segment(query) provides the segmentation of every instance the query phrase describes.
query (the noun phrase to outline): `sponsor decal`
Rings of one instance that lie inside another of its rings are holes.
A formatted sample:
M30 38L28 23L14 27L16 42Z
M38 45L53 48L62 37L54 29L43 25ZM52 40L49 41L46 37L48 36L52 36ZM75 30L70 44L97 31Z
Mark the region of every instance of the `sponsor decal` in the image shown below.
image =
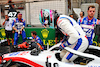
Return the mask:
M99 66L95 66L91 65L87 67L100 67L100 64Z
M48 36L49 32L47 29L43 29L41 32L44 39L45 37L45 40Z
M26 51L22 52L15 52L9 55L10 56L18 56L25 55L29 53L29 51Z
M5 29L1 29L0 32L3 37L5 37L6 36L5 31Z
M16 56L21 52L15 52L9 55L10 56Z

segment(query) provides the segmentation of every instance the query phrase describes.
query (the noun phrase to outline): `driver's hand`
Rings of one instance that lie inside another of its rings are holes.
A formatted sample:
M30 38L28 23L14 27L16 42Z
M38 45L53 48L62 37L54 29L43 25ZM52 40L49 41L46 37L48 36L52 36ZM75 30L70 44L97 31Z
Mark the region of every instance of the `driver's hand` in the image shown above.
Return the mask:
M64 48L64 47L60 45L59 48L61 50L65 49Z
M61 49L65 49L63 48L68 46L68 45L65 41L64 43L60 43L62 44L58 47Z

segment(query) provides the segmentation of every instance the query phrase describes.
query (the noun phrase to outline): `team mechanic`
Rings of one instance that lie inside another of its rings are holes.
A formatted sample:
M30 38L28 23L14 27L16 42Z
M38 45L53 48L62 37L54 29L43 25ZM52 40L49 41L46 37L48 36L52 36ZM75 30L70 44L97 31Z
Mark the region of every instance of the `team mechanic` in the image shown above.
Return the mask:
M51 10L48 10L48 11L44 9L42 12L43 13L39 13L43 15L40 15L40 23L43 19L44 22L43 18L45 18L45 15L42 14L49 14L47 15L49 16L46 15L46 17L50 17L48 20L49 21L51 21L55 19L57 20L57 24L60 29L65 36L68 36L68 38L66 38L63 40L61 46L60 44L60 48L64 49L64 48L68 46L73 49L77 51L83 52L87 49L88 45L88 40L85 34L82 29L77 23L75 20L70 17L65 15L60 15L59 17L59 14L57 14L55 15L53 11L51 14ZM62 59L62 62L69 62L74 60L79 56L73 55L73 53L67 52L63 55L62 56L63 52L63 50L60 54ZM49 24L51 23L53 22L49 22ZM47 12L45 13L43 12ZM54 15L51 15L52 14Z
M18 39L19 38L19 34L23 35L22 36L23 42L25 41L26 36L24 28L25 26L25 21L26 20L22 19L22 14L20 12L17 17L19 17L15 19L12 24L14 31L15 29L14 41L14 45L17 45Z
M95 24L99 24L97 19L95 18L94 17L96 8L94 7L96 6L89 6L87 11L88 15L88 16L83 18L83 20L81 24L81 26L84 32L85 32L89 42L89 45L92 45L93 44L94 32L94 26Z
M27 39L32 39L32 42L36 42L35 41L40 44L42 48L40 49L44 50L45 48L45 47L42 40L41 39L37 34L36 31L32 31L31 34L32 37L27 37Z

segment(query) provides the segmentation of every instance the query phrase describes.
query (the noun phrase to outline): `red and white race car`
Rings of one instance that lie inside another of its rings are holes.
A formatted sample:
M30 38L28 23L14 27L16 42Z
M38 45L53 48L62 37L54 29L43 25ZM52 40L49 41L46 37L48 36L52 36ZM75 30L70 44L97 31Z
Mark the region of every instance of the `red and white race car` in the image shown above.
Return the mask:
M98 57L98 56L86 53L79 52L72 49L68 47L65 48L66 50L72 52L74 54L80 56L78 57L83 57L88 59L88 63L86 65L82 65L79 63L75 63L79 61L77 60L76 60L73 62L68 63L64 62L61 62L61 60L60 55L59 57L61 51L59 50L55 50L56 47L59 47L60 43L59 43L55 45L54 46L47 50L42 51L37 49L30 50L26 51L22 51L11 53L6 54L2 55L1 59L0 63L1 61L1 65L0 66L3 67L100 67L100 57ZM99 52L100 48L99 47L93 46L89 46L89 48L98 50Z

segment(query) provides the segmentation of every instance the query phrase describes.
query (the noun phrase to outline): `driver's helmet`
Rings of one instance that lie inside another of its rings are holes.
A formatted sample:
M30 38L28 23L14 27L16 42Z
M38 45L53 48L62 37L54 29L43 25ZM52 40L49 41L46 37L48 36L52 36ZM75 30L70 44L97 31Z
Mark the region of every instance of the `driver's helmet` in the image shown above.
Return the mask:
M58 12L57 14L56 10L43 9L42 8L39 15L39 19L42 24L42 25L46 25L44 26L49 25L50 28L54 28L54 22L56 22L55 19L57 20L58 16Z

